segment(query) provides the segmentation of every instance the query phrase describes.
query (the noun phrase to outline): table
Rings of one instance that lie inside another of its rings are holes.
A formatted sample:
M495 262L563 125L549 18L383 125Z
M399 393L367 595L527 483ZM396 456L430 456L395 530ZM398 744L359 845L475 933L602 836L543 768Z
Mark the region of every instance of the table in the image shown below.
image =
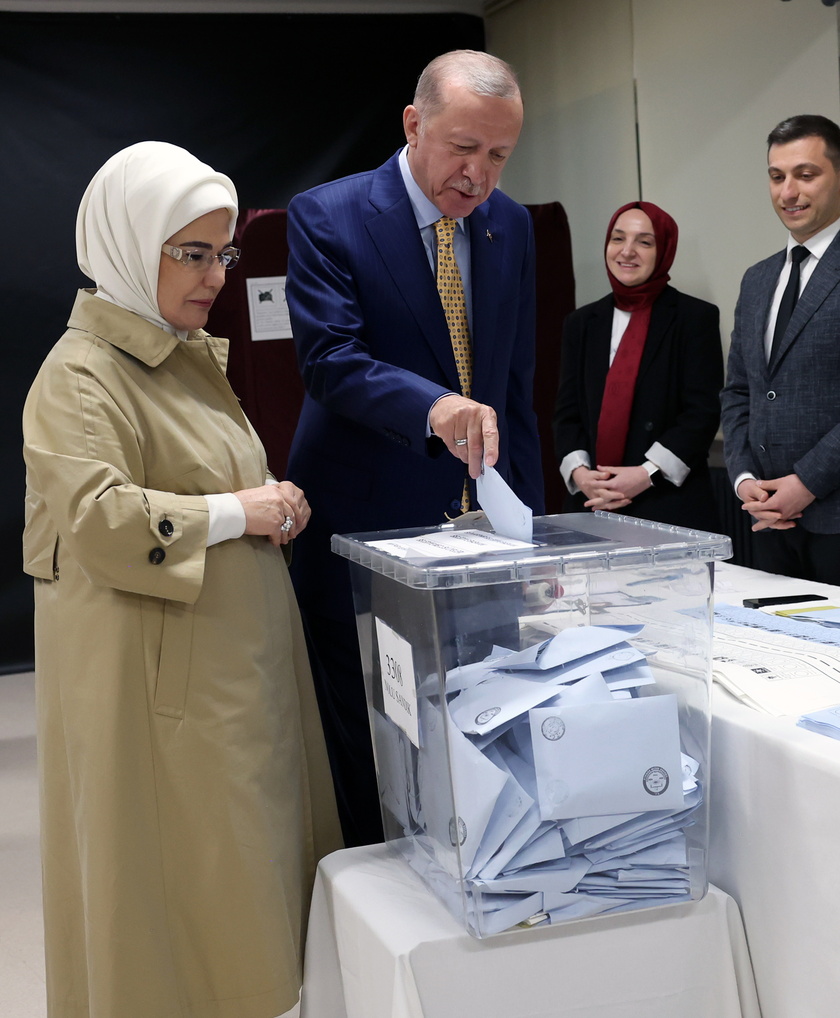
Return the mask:
M840 742L796 727L796 718L774 718L746 707L717 686L713 693L709 879L736 898L743 916L763 1018L835 1018L840 1010L840 866ZM743 597L815 592L839 599L840 589L720 563L716 564L716 601L738 604Z
M542 929L508 933L481 941L472 938L427 890L413 871L384 844L336 852L321 861L315 886L307 947L302 1018L602 1018L759 1018L757 1000L740 916L733 899L713 886L704 900Z

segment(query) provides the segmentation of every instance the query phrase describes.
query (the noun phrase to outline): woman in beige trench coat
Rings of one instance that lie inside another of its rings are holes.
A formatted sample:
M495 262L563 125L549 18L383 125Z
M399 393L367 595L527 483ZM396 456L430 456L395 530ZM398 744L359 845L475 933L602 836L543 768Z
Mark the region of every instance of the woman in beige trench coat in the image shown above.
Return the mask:
M264 452L224 375L227 344L202 332L210 306L238 252L229 246L237 211L233 183L176 146L146 141L119 152L97 173L84 196L77 221L78 264L98 289L80 292L65 333L47 357L31 389L24 412L27 506L25 570L35 577L37 682L48 1003L50 1018L272 1018L295 1007L301 983L302 941L316 862L339 845L334 801L300 625L281 547L305 526L310 512L303 493L289 482L269 483Z

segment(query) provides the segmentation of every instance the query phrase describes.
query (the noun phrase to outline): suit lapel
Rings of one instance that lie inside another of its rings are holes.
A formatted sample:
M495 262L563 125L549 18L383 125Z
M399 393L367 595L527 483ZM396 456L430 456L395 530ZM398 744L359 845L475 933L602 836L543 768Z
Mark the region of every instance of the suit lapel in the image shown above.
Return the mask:
M475 391L482 392L487 390L489 380L488 376L492 369L492 350L495 340L498 315L499 291L497 281L501 278L506 239L503 227L492 218L487 207L487 202L476 208L466 220L470 242L472 315L473 381Z
M820 307L840 282L840 234L838 234L818 263L795 305L791 319L770 366L771 376L777 371L787 352Z
M667 287L652 306L648 332L639 366L638 378L642 377L648 369L661 345L665 336L675 317L677 300L676 291L671 288Z
M368 232L397 288L411 312L421 333L427 341L451 387L459 392L457 375L448 328L420 233L399 169L398 157L394 156L374 173L370 193L371 204L379 212L367 221Z
M585 347L582 353L584 368L583 381L587 402L592 409L591 431L594 435L597 430L597 423L601 405L606 377L609 370L609 355L612 333L613 299L611 294L594 303L589 311L587 320L582 324L583 343Z

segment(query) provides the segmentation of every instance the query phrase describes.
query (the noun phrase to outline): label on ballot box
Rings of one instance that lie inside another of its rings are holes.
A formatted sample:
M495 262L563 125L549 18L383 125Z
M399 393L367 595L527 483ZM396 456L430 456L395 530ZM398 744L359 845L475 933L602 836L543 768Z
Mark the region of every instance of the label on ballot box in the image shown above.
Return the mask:
M411 645L377 617L375 621L384 707L386 714L409 738L415 747L419 748L418 713L414 667Z
M730 555L730 539L603 513L535 519L532 543L516 542L494 551L495 538L453 540L438 529L333 537L333 547L350 561L386 837L472 934L482 938L519 925L530 927L697 899L706 892L712 562Z

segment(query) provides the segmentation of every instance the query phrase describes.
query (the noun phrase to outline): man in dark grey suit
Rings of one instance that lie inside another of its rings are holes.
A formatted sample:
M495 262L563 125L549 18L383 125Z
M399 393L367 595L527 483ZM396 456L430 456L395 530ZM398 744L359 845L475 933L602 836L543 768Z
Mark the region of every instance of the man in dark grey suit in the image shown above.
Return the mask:
M774 209L791 234L786 249L750 268L742 280L722 401L726 464L737 494L754 520L756 566L768 571L833 583L840 583L840 235L840 127L823 116L803 115L781 122L768 137L769 187Z

